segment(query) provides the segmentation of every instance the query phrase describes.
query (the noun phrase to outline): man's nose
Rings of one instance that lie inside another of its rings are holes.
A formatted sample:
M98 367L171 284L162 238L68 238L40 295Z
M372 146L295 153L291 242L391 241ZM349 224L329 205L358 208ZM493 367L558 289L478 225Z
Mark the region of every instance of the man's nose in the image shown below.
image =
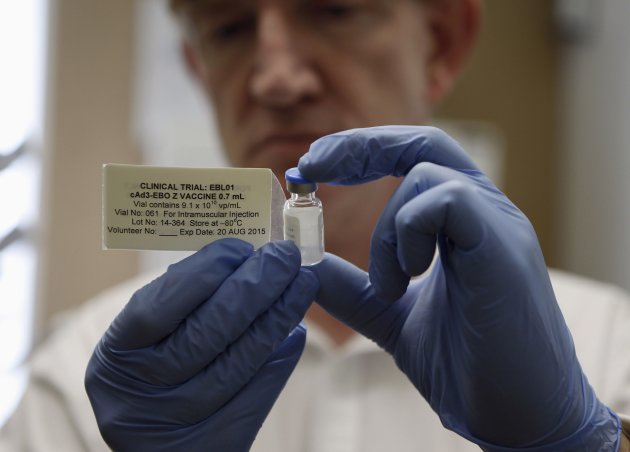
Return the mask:
M321 88L319 79L310 62L308 49L303 49L299 34L294 25L288 17L280 11L272 10L260 15L257 33L257 42L256 57L250 83L251 94L258 101L271 108L285 108L293 106L303 100L316 96Z

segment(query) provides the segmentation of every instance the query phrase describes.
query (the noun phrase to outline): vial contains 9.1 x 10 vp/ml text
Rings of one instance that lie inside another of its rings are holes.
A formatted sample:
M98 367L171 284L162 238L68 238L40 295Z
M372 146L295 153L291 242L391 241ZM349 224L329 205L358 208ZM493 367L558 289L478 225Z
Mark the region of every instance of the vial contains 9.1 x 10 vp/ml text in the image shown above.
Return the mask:
M292 197L285 202L284 211L284 239L293 241L298 247L301 253L302 265L314 265L324 258L324 234L322 202L316 197L317 183L308 180L303 177L297 168L290 168L285 174L287 189Z

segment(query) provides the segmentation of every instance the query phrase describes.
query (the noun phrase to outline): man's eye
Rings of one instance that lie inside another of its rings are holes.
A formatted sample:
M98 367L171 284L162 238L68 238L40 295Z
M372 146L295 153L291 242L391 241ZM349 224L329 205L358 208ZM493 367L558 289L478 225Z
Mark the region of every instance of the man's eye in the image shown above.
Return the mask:
M365 0L309 0L304 4L310 11L321 18L332 19L348 19L357 15L368 8L369 3Z
M251 32L255 27L255 20L248 18L239 19L225 22L213 28L210 32L211 37L213 41L218 43L231 41L239 38Z
M322 5L320 8L320 12L324 13L332 17L345 18L353 14L358 9L353 5L338 3L340 4L334 4Z

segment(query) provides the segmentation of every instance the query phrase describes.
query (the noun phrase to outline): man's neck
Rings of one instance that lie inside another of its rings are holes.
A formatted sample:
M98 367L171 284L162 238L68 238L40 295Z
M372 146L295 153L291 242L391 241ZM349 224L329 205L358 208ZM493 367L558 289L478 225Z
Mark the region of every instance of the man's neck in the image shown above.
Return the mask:
M355 331L350 328L333 317L317 304L315 302L309 310L307 315L310 320L317 324L320 328L326 332L327 336L331 339L335 346L340 347L346 343L356 334Z

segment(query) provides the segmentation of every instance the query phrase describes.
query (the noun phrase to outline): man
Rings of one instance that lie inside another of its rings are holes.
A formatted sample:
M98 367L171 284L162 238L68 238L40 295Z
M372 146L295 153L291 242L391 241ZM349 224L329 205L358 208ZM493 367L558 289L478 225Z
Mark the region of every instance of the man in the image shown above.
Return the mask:
M334 253L319 265L301 270L295 247L285 241L254 251L242 242L227 240L208 246L136 293L102 338L89 365L86 384L103 435L114 450L242 450L277 451L477 450L471 441L489 450L616 450L622 443L617 417L603 402L620 411L630 409L630 367L624 357L630 311L626 295L561 274L554 277L554 290L574 333L579 357L599 397L591 390L573 352L572 340L557 307L535 237L526 219L476 168L455 142L434 129L411 127L353 128L428 122L431 107L448 92L468 54L477 30L479 3L474 0L397 1L175 0L171 4L185 31L184 55L193 75L198 79L216 108L220 131L233 166L271 167L279 177L315 142L299 166L308 178L351 185L320 187L325 210L327 250ZM57 371L65 343L83 341L87 356L111 319L139 285L136 281L107 295L79 313L34 360L35 383L19 414L42 435L30 435L35 451L103 448L78 388L69 389L68 375ZM296 325L308 308L310 342L303 353L304 329ZM102 326L97 334L79 326L99 318ZM355 185L388 174L407 177ZM437 241L440 257L429 270ZM408 285L408 278L428 270L425 276ZM371 284L365 273L345 261L370 270ZM384 353L362 336L370 338L390 354ZM379 216L371 249L370 236Z

